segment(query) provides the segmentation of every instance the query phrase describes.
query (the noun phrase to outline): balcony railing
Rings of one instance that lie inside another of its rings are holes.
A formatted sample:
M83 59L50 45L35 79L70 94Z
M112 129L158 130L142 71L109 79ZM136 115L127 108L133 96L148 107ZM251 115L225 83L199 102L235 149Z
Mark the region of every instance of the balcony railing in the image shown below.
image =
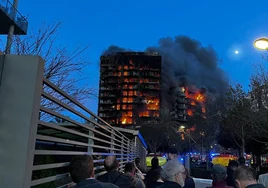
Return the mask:
M0 3L0 10L1 10L6 13L7 16L22 30L25 34L27 33L28 23L27 19L23 16L19 12L13 5L10 1L6 0L1 0Z

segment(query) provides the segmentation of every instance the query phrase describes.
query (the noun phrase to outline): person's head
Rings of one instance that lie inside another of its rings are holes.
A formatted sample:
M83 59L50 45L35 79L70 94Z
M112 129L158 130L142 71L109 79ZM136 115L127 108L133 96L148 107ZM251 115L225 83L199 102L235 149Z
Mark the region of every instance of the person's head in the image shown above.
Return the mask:
M138 156L136 159L135 157L135 162L136 166L140 166L140 158Z
M119 168L119 164L116 158L116 156L109 156L105 158L104 165L106 171L108 172L113 170L117 170Z
M157 157L153 157L155 158L152 158L151 162L152 168L153 169L160 167L159 166L159 159Z
M245 165L246 160L245 159L244 157L240 157L238 160L240 165Z
M212 171L212 177L213 181L220 182L224 181L226 179L227 175L227 168L222 165L217 164L213 166Z
M256 181L255 174L254 170L249 167L245 166L241 166L237 168L234 173L234 177L235 183L237 188L244 188L250 185L256 184L257 183Z
M178 183L181 187L184 187L186 176L186 172L184 167L178 160L174 159L173 160L169 160L163 167L163 172L162 170L161 177L166 181L170 181Z
M237 161L233 160L230 160L228 166L230 169L235 170L236 170L239 165Z
M152 182L156 182L157 180L161 180L161 178L162 168L156 168L158 169L154 169L151 174L152 174L151 179Z
M72 178L75 183L78 183L87 179L87 178L91 178L94 177L94 165L93 160L91 156L77 156L72 159L69 166L70 172L70 174Z
M168 155L168 159L170 160L174 160L172 159L178 158L178 153L176 148L175 147L171 147L169 150Z
M134 163L130 162L129 162L125 164L125 167L124 172L126 173L130 173L131 175L135 175L135 170L136 168Z

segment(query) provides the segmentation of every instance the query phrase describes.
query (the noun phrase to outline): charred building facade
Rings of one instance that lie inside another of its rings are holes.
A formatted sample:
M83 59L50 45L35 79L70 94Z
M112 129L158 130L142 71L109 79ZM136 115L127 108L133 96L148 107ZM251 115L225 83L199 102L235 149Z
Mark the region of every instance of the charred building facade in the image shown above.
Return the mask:
M100 71L99 96L98 115L103 119L112 125L115 126L133 129L138 128L138 122L143 119L145 120L150 118L159 116L159 112L161 100L161 57L158 53L136 52L119 52L108 55L101 56Z

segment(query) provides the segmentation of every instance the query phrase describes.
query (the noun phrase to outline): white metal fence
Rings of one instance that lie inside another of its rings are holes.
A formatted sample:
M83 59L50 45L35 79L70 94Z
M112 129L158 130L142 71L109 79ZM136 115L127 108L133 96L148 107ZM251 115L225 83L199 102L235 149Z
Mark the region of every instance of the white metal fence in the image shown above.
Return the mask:
M23 135L21 138L21 145L26 145L28 151L21 150L21 155L25 155L26 170L25 174L18 174L18 181L23 182L23 185L13 182L18 187L39 187L52 188L56 187L60 188L67 187L71 187L73 184L68 171L68 166L70 161L74 156L81 155L92 155L94 160L95 174L98 175L105 173L103 162L105 157L111 155L115 155L119 161L121 171L126 162L133 161L135 157L145 158L145 144L141 142L141 137L137 133L129 134L124 134L124 131L114 128L100 118L76 100L48 80L39 76L40 82L37 81L37 85L33 91L35 99L33 111L27 114L31 117L31 126L29 126L30 138ZM9 106L8 111L0 107L0 123L11 125L3 128L4 133L13 135L10 131L17 128L10 129L10 126L18 126L17 122L22 122L23 127L25 123L24 119L13 119L17 117L1 119L1 114L13 112L12 106ZM5 174L1 180L7 181L3 185L8 185L8 178L16 176L16 165L13 165L7 175L0 167L0 176ZM24 107L31 104L20 100L16 105L18 113L21 113L28 108ZM24 73L20 72L18 78L29 73L25 68ZM12 86L5 87L5 82L8 79L3 79L4 83L0 88L1 93L1 89L7 88ZM25 93L23 101L27 99L32 95ZM24 60L16 57L15 59L22 61L17 63L25 62L28 57ZM18 147L20 143L15 143L9 147ZM43 73L42 67L35 76ZM15 162L13 158L8 159L9 163ZM13 71L12 67L5 66L5 68L10 68L9 71ZM9 55L5 60L13 59ZM28 80L24 80L26 85L32 78ZM2 100L8 100L8 94ZM0 149L5 149L3 145L0 144ZM23 78L21 78L21 84L24 84ZM14 98L22 96L15 94ZM35 103L41 100L41 105ZM11 154L5 153L8 156L14 156ZM17 152L11 148L12 152ZM8 152L8 149L2 151ZM17 92L23 92L18 90ZM10 103L12 102L10 97Z

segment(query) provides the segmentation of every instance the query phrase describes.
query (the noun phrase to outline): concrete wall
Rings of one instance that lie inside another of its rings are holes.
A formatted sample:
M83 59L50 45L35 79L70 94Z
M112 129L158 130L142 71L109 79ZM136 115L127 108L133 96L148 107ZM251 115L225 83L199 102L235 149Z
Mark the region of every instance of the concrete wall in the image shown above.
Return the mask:
M39 112L44 66L44 62L40 57L36 56L0 55L0 183L0 187L8 187L25 188L30 186L33 158Z

